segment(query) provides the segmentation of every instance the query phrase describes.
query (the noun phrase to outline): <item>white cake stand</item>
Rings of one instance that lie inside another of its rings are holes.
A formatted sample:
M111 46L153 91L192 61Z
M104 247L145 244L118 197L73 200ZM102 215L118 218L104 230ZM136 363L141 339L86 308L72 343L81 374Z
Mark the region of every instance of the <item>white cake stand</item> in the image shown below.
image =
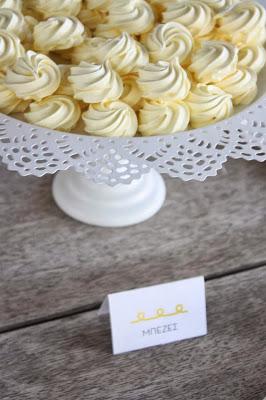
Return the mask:
M136 224L153 216L163 205L165 197L165 186L160 174L164 174L187 181L194 180L203 181L210 176L215 176L229 157L249 160L266 161L266 69L259 76L259 92L256 101L250 106L237 112L233 117L217 124L200 129L182 132L175 135L145 138L120 138L108 139L69 133L65 134L57 131L52 131L25 123L0 113L0 157L9 170L16 171L22 176L31 175L40 177L46 174L57 174L53 183L53 196L59 207L68 215L82 222L99 226L120 227Z

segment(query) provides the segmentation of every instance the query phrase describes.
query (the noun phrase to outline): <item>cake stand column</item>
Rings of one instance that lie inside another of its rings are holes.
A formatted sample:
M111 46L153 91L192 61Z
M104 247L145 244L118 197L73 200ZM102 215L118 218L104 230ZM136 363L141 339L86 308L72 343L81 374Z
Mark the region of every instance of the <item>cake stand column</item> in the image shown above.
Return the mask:
M105 184L97 184L71 169L63 172L59 172L54 179L52 189L55 202L67 215L79 221L87 224L105 227L124 227L140 223L150 218L158 212L162 206L165 200L166 190L164 182L160 174L153 170L129 184L119 184L115 187L111 187Z

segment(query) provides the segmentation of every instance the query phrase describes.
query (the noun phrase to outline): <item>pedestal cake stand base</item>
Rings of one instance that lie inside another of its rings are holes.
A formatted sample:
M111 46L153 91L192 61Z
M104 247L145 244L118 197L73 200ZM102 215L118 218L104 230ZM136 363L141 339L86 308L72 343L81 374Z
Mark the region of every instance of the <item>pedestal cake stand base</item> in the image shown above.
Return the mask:
M68 170L57 174L53 182L53 196L57 204L66 214L75 219L84 223L104 227L124 227L140 223L150 218L158 212L162 206L165 200L166 190L164 182L160 174L153 170L147 174L144 174L139 180L135 180L130 184L120 184L114 187L111 187L105 184L97 184L78 173L73 170Z

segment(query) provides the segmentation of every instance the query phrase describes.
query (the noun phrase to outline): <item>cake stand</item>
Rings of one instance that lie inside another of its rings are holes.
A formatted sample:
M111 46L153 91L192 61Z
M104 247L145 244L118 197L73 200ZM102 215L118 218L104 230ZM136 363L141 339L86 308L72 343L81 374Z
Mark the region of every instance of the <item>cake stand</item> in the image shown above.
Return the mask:
M166 190L161 174L166 174L174 178L179 178L185 181L204 181L207 177L215 176L229 157L249 160L266 161L266 67L259 77L259 93L252 105L238 110L233 117L201 129L180 132L175 135L144 138L99 138L78 134L57 132L31 125L0 113L0 157L9 170L16 171L22 176L31 175L41 177L46 174L57 174L53 182L53 196L59 207L68 215L82 222L99 226L120 227L131 225L144 221L154 215L164 203Z

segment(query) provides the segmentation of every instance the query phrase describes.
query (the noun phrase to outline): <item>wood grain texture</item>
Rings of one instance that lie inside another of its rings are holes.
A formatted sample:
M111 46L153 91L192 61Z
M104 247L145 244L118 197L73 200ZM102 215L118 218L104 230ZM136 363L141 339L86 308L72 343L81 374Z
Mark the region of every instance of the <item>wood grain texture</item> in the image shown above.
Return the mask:
M240 266L252 264L266 260L266 226L265 222L266 208L265 196L266 192L265 165L257 163L248 163L240 160L228 162L227 167L228 174L209 179L204 183L184 183L179 180L167 179L168 197L164 207L158 215L146 223L133 227L122 229L104 229L83 225L65 216L54 204L50 193L51 177L39 179L31 177L24 178L0 168L0 328L28 320L66 311L76 307L85 306L90 307L101 302L107 293L203 274L207 276L218 273L231 271Z
M77 317L67 318L6 334L0 335L0 400L59 400L103 400L174 400L263 400L266 394L266 338L265 333L266 267L208 282L207 287L208 322L209 334L204 337L118 356L111 356L110 330L97 318L95 311Z

